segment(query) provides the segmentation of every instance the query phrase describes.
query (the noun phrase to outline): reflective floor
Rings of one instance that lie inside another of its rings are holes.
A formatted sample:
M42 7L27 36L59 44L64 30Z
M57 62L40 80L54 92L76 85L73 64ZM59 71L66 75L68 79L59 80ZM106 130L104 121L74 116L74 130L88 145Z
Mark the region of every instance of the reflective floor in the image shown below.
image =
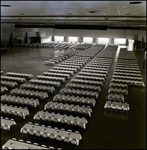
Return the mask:
M129 94L126 101L130 104L130 111L127 113L114 112L110 111L106 111L104 108L105 101L108 89L116 61L114 61L111 68L107 78L100 94L99 98L93 111L92 116L88 121L87 127L85 131L82 131L82 139L79 146L75 148L82 149L142 149L146 149L146 87L142 88L143 87L129 87ZM1 53L1 70L5 72L13 72L33 74L35 79L37 75L41 75L49 69L53 67L42 64L49 59L62 54L65 51L56 51L50 48L41 48L17 47L9 50L11 51ZM61 147L60 143L52 141L48 141L37 139L30 139L27 137L23 137L19 132L21 127L26 123L33 120L34 114L43 108L46 103L47 102L43 102L38 108L34 110L30 110L30 114L27 119L23 121L18 119L17 123L17 127L14 127L10 133L5 132L1 132L1 146L9 139L14 137L18 139L24 139L36 142L47 145L52 145L56 147ZM139 50L134 50L136 57L145 85L146 85L146 68L147 67L143 68L143 53ZM60 89L53 94L54 95L58 93ZM52 100L52 95L49 99ZM64 85L60 88L62 88L66 85Z

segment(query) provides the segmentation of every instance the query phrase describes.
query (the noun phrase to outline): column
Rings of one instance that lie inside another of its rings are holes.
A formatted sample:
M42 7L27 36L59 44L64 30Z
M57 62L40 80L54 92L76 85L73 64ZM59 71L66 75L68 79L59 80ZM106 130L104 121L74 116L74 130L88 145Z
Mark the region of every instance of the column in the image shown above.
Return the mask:
M79 37L79 38L78 42L81 43L83 43L83 37Z

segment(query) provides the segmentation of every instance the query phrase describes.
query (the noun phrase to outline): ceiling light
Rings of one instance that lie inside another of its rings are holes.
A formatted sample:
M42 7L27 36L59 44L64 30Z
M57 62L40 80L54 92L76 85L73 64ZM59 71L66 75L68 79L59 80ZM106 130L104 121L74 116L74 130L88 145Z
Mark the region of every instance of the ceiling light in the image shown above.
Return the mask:
M126 13L126 15L130 15L130 13Z
M98 12L99 13L103 12L100 10L90 10L88 11L83 11L89 13L90 14L94 14Z
M137 1L139 2L133 1L135 2L129 2L129 4L141 4L142 2Z
M70 13L69 11L68 15L72 15L71 11Z

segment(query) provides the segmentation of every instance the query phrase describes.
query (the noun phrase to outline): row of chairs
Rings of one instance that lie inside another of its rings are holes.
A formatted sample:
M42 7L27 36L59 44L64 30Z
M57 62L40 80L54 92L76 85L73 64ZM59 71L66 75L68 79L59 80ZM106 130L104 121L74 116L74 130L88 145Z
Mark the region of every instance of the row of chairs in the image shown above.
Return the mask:
M119 76L117 75L121 76L119 75L123 76L127 76L130 77L128 76L135 77L142 77L141 74L131 73L119 72L114 72L114 76L115 75Z
M114 60L111 58L106 58L98 57L98 56L94 58L89 64L90 65L98 65L102 64L103 66L107 65L111 65L109 64Z
M57 88L61 86L61 83L56 81L49 81L36 79L32 79L28 81L30 82L29 83L41 85L46 86L44 85L49 86L55 86L53 87Z
M71 76L75 73L73 71L63 70L51 69L49 69L48 72L60 74L60 73L65 74L69 74Z
M61 95L62 94L68 95L81 96L86 97L89 96L87 97L98 99L99 95L99 93L94 91L93 93L93 91L85 90L70 88L64 88L60 90Z
M107 74L101 73L93 73L81 71L80 73L79 71L79 75L86 76L88 76L91 77L89 76L98 77L106 78Z
M65 77L59 77L49 76L39 75L38 74L37 79L41 80L54 81L60 82L63 83L66 81Z
M124 67L129 68L129 67L133 68L137 67L138 69L138 65L136 61L134 60L132 61L134 62L126 60L124 61L125 60L121 61L118 61L121 59L118 59L116 67Z
M121 94L126 95L124 96L128 95L128 90L127 89L117 88L110 87L108 91L108 95L110 93L114 93Z
M56 64L68 58L68 56L66 56L60 55L62 56L55 57L51 59L49 59L49 62L48 60L49 64Z
M87 98L78 96L70 95L59 94L61 93L57 94L53 97L53 101L56 102L68 103L71 104L84 105L88 106L93 107L96 105L96 100L93 98L85 97Z
M91 64L87 65L87 67L98 68L108 69L109 67L109 65L107 64L102 64L98 63L100 64Z
M78 89L82 90L80 89L84 90L97 91L99 94L101 90L101 87L100 86L90 85L80 84L72 83L68 83L67 85L66 83L66 88L73 88Z
M78 60L72 61L67 60L69 61L67 61L60 63L60 65L64 65L69 66L67 65L72 66L76 67L81 68L85 63L84 59L83 61Z
M61 73L49 72L43 72L43 75L46 76L60 77L62 77L66 79L66 80L70 79L70 74Z
M52 68L58 70L73 71L75 74L78 70L76 68L68 67L70 68L65 67L61 67L63 68L56 66Z
M82 84L93 85L102 87L103 86L103 82L101 81L93 81L81 79L73 79L72 78L71 83Z
M80 79L94 81L98 81L105 82L105 78L104 77L100 77L90 76L81 75L77 75L76 74L75 79Z
M11 115L23 118L23 119L27 118L25 117L29 115L29 111L27 107L23 107L25 108L21 107L15 106L5 104L1 104L1 113L8 114L6 115Z
M130 66L126 67L127 66L123 67L116 66L115 70L116 69L122 69L135 71L139 71L139 67L138 69L137 66L129 67Z
M37 84L30 83L26 83L24 84L23 84L19 87L22 89L26 89L33 90L42 91L53 94L53 93L55 90L56 89L52 86L45 86Z
M100 45L96 46L93 46L89 48L88 49L81 52L76 55L80 56L87 56L92 58L97 54L98 54L99 51L103 49L104 45Z
M118 84L120 83L115 83L111 82L109 86L110 89L111 87L115 88L128 89L128 85L126 84L120 84L122 83Z
M82 72L88 73L86 72L91 73L105 74L107 75L108 71L109 70L103 70L99 68L99 69L90 68L84 69L86 68L82 69L81 73Z
M59 129L56 127L53 128L49 126L46 127L45 125L32 124L30 121L30 123L27 123L21 128L20 132L23 134L25 134L33 136L41 137L47 139L51 139L59 141L63 141L67 143L70 143L75 145L79 145L80 140L82 139L81 134L77 131L74 132L70 130L65 131L67 130L63 129Z
M12 81L14 81L18 83L18 84L22 84L22 83L26 82L26 79L21 77L17 77L5 76L1 75L1 80Z
M135 77L129 76L117 75L113 75L113 79L117 79L128 80L141 81L142 81L142 77Z
M138 67L138 65L135 61L131 62L130 61L128 62L120 62L118 61L117 65L115 66L122 67L127 67L125 68L132 67L132 68L135 67L133 68ZM117 59L119 60L121 59ZM126 59L125 61L127 61Z
M68 49L70 50L65 53L62 55L70 57L75 55L80 52L78 51L80 50L77 50L73 48L72 49Z
M79 55L78 55L71 57L71 58L66 60L65 62L76 62L74 61L83 62L84 61L86 63L91 60L91 57L89 56L85 57L81 55L82 56Z
M66 111L70 113L79 113L77 114L81 115L79 114L84 115L91 117L92 110L89 106L81 105L83 106L76 105L65 103L65 104L61 102L57 102L49 101L51 102L47 102L44 107L44 110L59 111L64 111L64 112Z
M18 84L18 83L14 81L11 81L1 80L1 84L2 86L6 86L8 88L14 88L19 85Z
M104 108L108 110L115 110L127 112L130 110L129 104L125 102L121 102L111 101L106 101Z
M75 117L71 115L69 116L65 114L61 115L63 114L57 113L57 114L53 112L49 113L48 111L39 111L34 115L33 119L35 120L51 122L60 123L64 124L77 126L81 128L86 129L86 125L88 122L86 118L77 116Z
M129 73L136 74L140 74L140 73L139 69L138 71L131 70L127 69L129 70L125 69L116 69L115 68L114 73L116 72L121 73Z
M1 98L1 102L3 103L18 104L20 105L33 107L36 108L39 104L40 106L39 100L38 99L30 98L26 97L26 98L18 96L12 95L14 96L10 95L4 94L6 95L2 95Z
M88 65L90 66L91 65L95 65L102 66L100 65L104 66L108 66L112 63L113 59L111 58L100 57L96 56Z
M80 70L81 67L73 64L71 65L67 64L69 65L63 64L58 64L57 67L66 68L77 68L75 69Z
M36 98L41 99L41 100L49 98L48 97L48 93L46 92L30 90L22 89L14 88L16 89L11 90L10 93L12 95L20 96L25 97L30 97L33 98L31 97Z
M92 72L96 71L94 72L99 71L108 71L110 69L100 66L98 68L96 67L92 67L86 66L84 69L91 71L92 69Z
M13 139L9 139L2 147L2 149L18 149L19 146L19 149L48 149L50 150L55 149L60 150L63 148L56 148L52 146L47 147L46 145L40 145L37 143L31 143L31 141L25 141L21 139L17 140L16 138L11 138Z
M7 92L8 92L8 88L5 86L1 86L1 95Z
M1 115L1 124L0 128L5 131L11 131L11 129L15 124L16 126L16 123L13 118L10 118L10 119L7 117L3 118Z
M19 77L26 78L24 79L29 80L33 78L33 75L31 74L18 73L12 72L7 72L6 75L7 76Z
M119 59L128 59L132 60L132 59L136 60L136 59L135 55L133 51L127 51L127 49L125 48L121 48L118 56Z
M143 81L132 80L122 79L112 79L111 82L116 83L122 83L127 84L133 86L137 86L144 87L145 86Z
M96 56L99 58L110 58L114 59L114 57L115 57L118 46L119 45L108 45L108 46Z
M125 100L125 96L123 94L113 93L108 93L107 100L115 101L124 102Z
M76 54L80 52L77 50L73 49L67 52L61 56L55 57L47 61L44 61L44 64L49 65L53 65L58 64L58 63L63 61L72 56L76 55Z

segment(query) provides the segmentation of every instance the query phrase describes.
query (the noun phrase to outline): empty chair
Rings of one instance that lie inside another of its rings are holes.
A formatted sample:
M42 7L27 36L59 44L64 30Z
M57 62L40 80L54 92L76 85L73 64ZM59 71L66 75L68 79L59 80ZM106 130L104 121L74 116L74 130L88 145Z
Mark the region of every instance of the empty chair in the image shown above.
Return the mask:
M57 135L56 138L56 140L61 141L62 139L63 138L59 135Z
M37 130L34 134L38 137L42 136L40 135L42 134L38 131Z
M26 143L31 144L31 141L26 141Z
M69 142L71 142L71 144L77 145L77 143L76 139L73 139Z
M23 128L22 132L23 134L27 134L28 132L26 128Z
M41 145L41 146L46 148L46 145Z
M51 139L55 139L55 138L54 134L50 134L48 137Z
M30 129L28 133L33 136L34 135L34 131Z
M43 132L45 133L42 133L42 137L44 138L48 138L48 137L47 133Z
M64 142L69 143L70 141L71 140L67 137L66 136L63 140Z

